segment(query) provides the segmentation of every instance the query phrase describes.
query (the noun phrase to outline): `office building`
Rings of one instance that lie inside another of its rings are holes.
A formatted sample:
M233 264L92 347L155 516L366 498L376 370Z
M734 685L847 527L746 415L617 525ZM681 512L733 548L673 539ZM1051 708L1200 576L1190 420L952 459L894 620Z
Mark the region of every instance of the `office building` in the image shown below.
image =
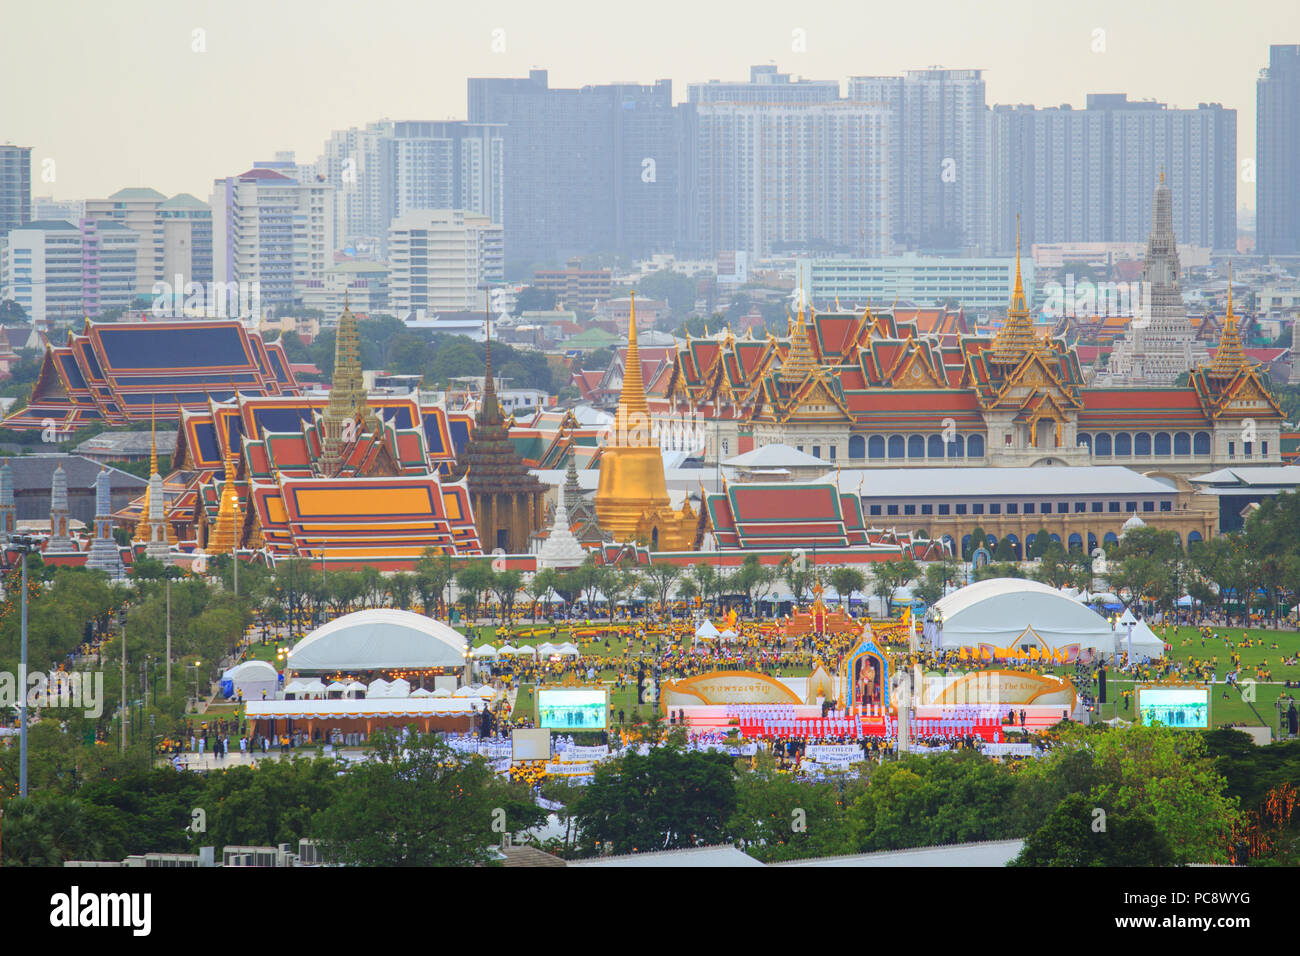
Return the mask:
M274 163L258 164L242 174L215 181L211 204L214 241L214 283L248 283L257 293L261 307L285 308L301 297L310 280L320 280L333 261L332 186L291 167L291 160L278 160Z
M849 80L848 99L859 103L876 105L886 110L892 181L890 191L892 238L899 249L954 253L977 251L984 244L986 227L986 153L985 86L981 70L934 69L908 71L901 77L853 77Z
M1300 255L1300 45L1270 45L1268 68L1261 71L1257 83L1256 252L1264 254Z
M978 258L932 257L909 253L901 256L861 259L845 258L801 259L796 262L796 283L814 302L829 304L837 301L845 308L870 305L874 308L888 308L899 299L923 306L947 304L964 309L973 316L1003 310L1014 288L1016 275L1016 258ZM1034 264L1031 257L1023 257L1020 263L1031 303L1034 295Z
M526 275L535 267L553 267L575 255L613 251L636 259L671 248L678 216L680 147L670 81L660 80L649 86L622 84L566 89L549 88L547 70L531 70L527 78L472 78L468 80L468 123L504 125L504 209L502 222L508 237L506 253L511 275Z
M12 229L32 221L31 186L31 147L23 147L0 143L0 240Z
M1017 213L1020 217L1024 244L1071 242L1143 242L1152 230L1150 190L1163 171L1173 194L1172 225L1180 243L1219 250L1236 248L1236 112L1213 102L1193 109L1173 109L1155 101L1130 101L1125 94L1089 94L1085 110L996 105L988 115L988 207L991 213L987 246L1004 255L1015 248Z
M690 209L693 245L708 256L739 250L760 258L776 252L818 249L847 255L872 256L888 252L890 240L889 192L893 182L888 142L889 116L883 106L840 100L836 83L795 81L769 67L754 67L748 84L714 82L689 86L689 134L693 157Z
M500 225L491 223L487 217L459 210L424 210L410 212L395 219L390 228L388 243L391 258L390 293L391 307L400 318L412 312L461 311L482 308L484 293L479 286L504 282L504 233Z

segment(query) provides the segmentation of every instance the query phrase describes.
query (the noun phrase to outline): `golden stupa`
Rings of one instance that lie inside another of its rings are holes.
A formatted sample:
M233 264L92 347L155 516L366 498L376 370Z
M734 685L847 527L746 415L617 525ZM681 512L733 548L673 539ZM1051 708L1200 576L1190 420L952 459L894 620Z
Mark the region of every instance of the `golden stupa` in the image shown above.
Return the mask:
M672 509L667 490L662 453L652 434L651 422L646 400L637 337L634 294L629 321L629 338L624 375L613 435L601 454L599 480L595 503L598 525L606 538L620 544L631 542L647 544L654 550L688 550L694 547L698 521L687 500L679 512Z

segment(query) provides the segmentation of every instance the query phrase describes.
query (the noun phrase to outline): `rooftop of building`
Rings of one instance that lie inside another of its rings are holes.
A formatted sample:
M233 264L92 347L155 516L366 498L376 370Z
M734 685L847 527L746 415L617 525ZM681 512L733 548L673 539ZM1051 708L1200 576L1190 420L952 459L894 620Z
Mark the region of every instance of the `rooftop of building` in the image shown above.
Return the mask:
M149 452L155 435L148 431L128 431L124 432L106 432L86 440L72 450L78 454L92 453L140 454ZM173 454L176 446L176 430L168 428L158 432L156 436L157 451L161 454Z
M49 490L54 472L58 467L63 466L69 489L91 489L100 471L105 469L110 475L110 483L113 490L141 491L147 486L147 481L118 469L107 466L77 454L44 453L5 458L0 464L7 463L10 467L15 491L34 489Z
M150 187L129 187L118 190L107 198L114 200L154 200L163 201L167 198L164 194Z
M765 445L724 461L723 466L737 468L763 468L831 466L831 463L783 443L775 443Z
M829 472L818 481L836 481L842 493L860 491L863 497L981 496L1160 494L1171 494L1174 490L1169 485L1121 466L1053 466L1033 467L843 469Z

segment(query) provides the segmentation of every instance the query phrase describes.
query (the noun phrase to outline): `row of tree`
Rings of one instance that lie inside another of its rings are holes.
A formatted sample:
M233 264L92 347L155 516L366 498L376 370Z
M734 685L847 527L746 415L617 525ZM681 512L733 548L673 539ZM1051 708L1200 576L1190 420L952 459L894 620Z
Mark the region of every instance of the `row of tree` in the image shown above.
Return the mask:
M806 781L777 770L770 756L750 761L684 749L679 741L602 763L587 787L553 779L541 785L567 829L543 847L568 858L732 843L764 862L987 840L1025 839L1020 865L1161 865L1203 863L1295 864L1300 861L1300 742L1259 749L1235 731L1189 732L1160 727L1105 728L1062 725L1051 733L1053 747L1041 758L1007 766L972 752L893 759L866 765L862 776ZM58 865L67 859L119 859L129 853L192 850L199 845L276 845L314 837L333 861L357 865L462 865L485 862L503 833L522 833L545 819L526 787L494 775L482 759L454 753L438 737L382 733L371 739L371 759L346 768L320 756L240 767L204 776L134 765L70 741L41 741L38 796L7 804L3 865ZM207 832L193 833L188 827L195 807L206 810ZM9 752L0 752L0 768L13 761Z

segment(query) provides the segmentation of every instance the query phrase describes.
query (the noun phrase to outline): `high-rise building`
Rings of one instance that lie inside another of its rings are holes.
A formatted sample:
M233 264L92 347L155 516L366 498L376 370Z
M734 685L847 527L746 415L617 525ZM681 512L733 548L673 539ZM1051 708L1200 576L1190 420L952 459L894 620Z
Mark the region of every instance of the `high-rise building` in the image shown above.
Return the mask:
M532 266L556 265L576 255L615 251L637 259L671 247L678 217L680 140L675 134L680 122L672 105L671 82L663 79L650 86L623 84L567 89L550 89L546 70L531 70L527 78L472 78L468 80L468 120L470 124L504 124L504 213L501 222L508 236L507 255L512 275L528 275Z
M464 311L478 308L484 300L483 284L504 282L504 236L502 227L483 216L461 210L419 210L397 217L391 224L388 243L391 264L390 299L392 308L400 317L414 311Z
M72 321L82 315L82 232L78 225L61 220L31 222L11 230L5 238L0 263L0 299L13 299L37 326L48 329L48 322L56 320Z
M263 307L286 307L302 295L309 280L320 280L334 259L332 188L328 183L304 175L291 167L291 160L257 165L241 175L215 180L212 204L214 282L251 283Z
M1152 232L1150 186L1164 172L1173 194L1173 230L1185 245L1222 250L1236 247L1236 112L1213 102L1194 109L1172 109L1155 101L1130 101L1126 94L1089 94L1085 110L996 105L988 115L988 247L1003 255L1015 247L1017 213L1021 215L1025 244L1068 242L1141 242Z
M693 246L708 256L735 250L760 258L776 251L818 249L861 257L879 255L888 250L890 238L889 191L893 180L888 144L889 115L881 105L838 100L838 83L793 81L769 67L754 67L748 84L714 82L689 86L689 133L693 163L689 190Z
M181 193L159 204L158 215L163 225L163 280L174 284L177 276L182 276L185 282L206 283L213 281L213 247L212 210L208 204L187 193Z
M981 70L950 70L936 68L906 72L902 77L851 77L848 89L849 100L881 106L888 114L887 136L893 180L890 191L892 238L899 248L940 252L974 251L983 245L986 233L986 153L985 86Z
M141 234L125 223L112 219L95 219L87 217L81 220L82 286L82 310L86 316L99 316L110 310L130 308L137 293L139 273Z
M1141 306L1125 336L1114 347L1104 376L1100 376L1096 384L1145 387L1173 385L1180 376L1209 359L1208 349L1199 343L1187 315L1181 292L1180 268L1173 222L1171 190L1162 174L1152 201L1152 229L1148 240L1141 284Z
M1256 252L1268 254L1300 254L1300 45L1271 45L1269 53L1269 66L1261 71L1257 84Z
M23 147L0 143L0 240L12 229L32 221L31 190L31 147Z
M501 222L504 214L504 153L502 128L495 124L477 124L454 121L380 121L332 133L315 167L334 188L335 237L338 245L377 259L385 257L388 229L393 219L412 210L460 209L488 216L494 222Z
M156 283L165 280L164 228L158 209L168 197L153 188L122 188L105 199L92 199L85 202L85 217L93 221L112 221L131 229L138 235L136 275L132 291L141 296L153 297Z

